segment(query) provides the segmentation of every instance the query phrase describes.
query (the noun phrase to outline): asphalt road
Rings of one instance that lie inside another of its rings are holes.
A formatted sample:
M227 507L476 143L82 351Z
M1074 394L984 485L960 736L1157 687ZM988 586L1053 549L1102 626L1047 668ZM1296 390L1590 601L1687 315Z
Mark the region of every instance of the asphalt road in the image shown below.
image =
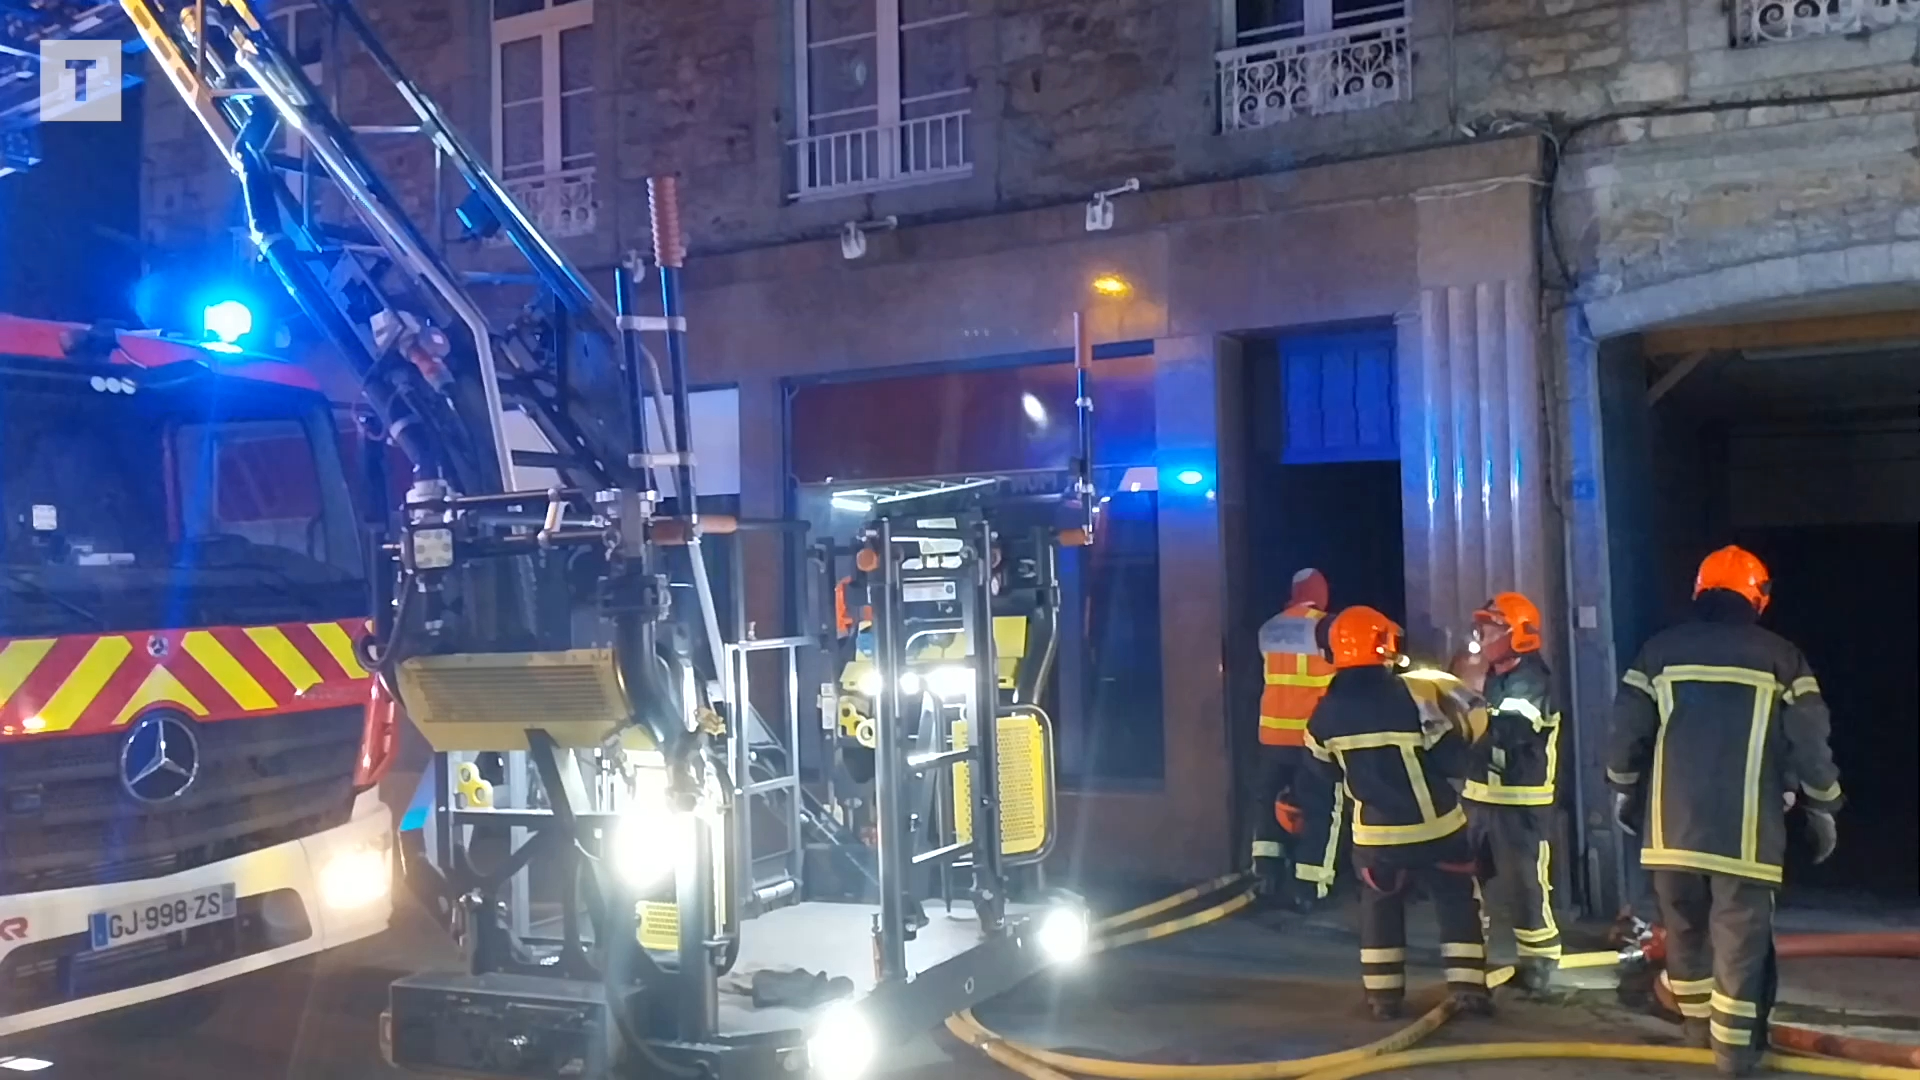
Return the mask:
M1083 971L1036 981L977 1010L983 1022L1011 1037L1080 1053L1173 1063L1289 1059L1325 1053L1371 1041L1391 1031L1367 1017L1354 977L1353 941L1334 926L1248 916L1152 944L1095 957ZM458 963L451 947L418 910L408 906L393 931L334 953L230 981L212 1013L190 1029L170 1027L165 1017L98 1017L0 1041L0 1055L29 1055L54 1062L41 1076L62 1080L120 1078L139 1080L363 1080L403 1076L380 1061L376 1026L390 981L409 972ZM1533 1004L1503 993L1499 1018L1455 1022L1432 1039L1431 1044L1565 1039L1672 1045L1678 1032L1661 1022L1627 1013L1597 994ZM1797 962L1789 967L1787 999L1908 1016L1920 1015L1920 979L1910 961ZM1017 1080L939 1032L888 1054L883 1080ZM1424 1077L1558 1080L1569 1073L1569 1062L1524 1062L1422 1069ZM1572 1067L1591 1080L1681 1080L1704 1071L1597 1062ZM1422 1009L1438 996L1437 971L1414 971L1412 1003ZM1920 1040L1920 1031L1877 1036Z

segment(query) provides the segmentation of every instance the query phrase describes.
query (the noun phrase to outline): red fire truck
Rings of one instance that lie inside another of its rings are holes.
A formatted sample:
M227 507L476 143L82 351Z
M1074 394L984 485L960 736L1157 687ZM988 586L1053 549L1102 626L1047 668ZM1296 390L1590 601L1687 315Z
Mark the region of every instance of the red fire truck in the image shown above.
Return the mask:
M362 652L369 598L362 541L335 411L305 368L147 334L0 316L0 514L6 557L0 568L0 1035L203 988L232 976L339 946L385 929L390 919L391 816L374 789L396 747L392 708L377 697Z

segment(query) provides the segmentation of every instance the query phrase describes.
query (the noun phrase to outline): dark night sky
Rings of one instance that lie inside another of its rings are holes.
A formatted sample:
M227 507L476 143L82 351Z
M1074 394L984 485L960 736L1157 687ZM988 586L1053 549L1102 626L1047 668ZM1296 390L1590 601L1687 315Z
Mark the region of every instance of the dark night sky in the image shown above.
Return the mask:
M141 271L140 253L130 242L139 235L140 89L128 91L120 123L52 123L41 126L43 162L24 173L0 178L0 312L85 322L107 319L131 320L130 293Z

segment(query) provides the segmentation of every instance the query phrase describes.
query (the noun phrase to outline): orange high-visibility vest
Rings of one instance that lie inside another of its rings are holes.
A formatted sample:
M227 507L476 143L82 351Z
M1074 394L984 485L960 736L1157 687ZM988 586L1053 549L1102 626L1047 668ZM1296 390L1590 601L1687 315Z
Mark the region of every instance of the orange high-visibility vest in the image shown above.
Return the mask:
M1335 667L1320 653L1315 634L1316 624L1327 613L1304 603L1289 607L1262 626L1259 637L1265 664L1265 684L1260 711L1260 743L1273 746L1303 746L1308 719L1333 678Z

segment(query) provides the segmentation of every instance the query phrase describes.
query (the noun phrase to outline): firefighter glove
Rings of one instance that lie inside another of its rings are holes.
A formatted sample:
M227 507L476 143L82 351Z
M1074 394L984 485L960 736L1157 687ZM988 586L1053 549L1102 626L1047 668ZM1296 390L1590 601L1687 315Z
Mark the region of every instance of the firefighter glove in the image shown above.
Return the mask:
M1834 852L1837 846L1837 825L1832 814L1821 811L1809 809L1807 814L1809 835L1814 847L1813 862L1817 864L1825 862Z

